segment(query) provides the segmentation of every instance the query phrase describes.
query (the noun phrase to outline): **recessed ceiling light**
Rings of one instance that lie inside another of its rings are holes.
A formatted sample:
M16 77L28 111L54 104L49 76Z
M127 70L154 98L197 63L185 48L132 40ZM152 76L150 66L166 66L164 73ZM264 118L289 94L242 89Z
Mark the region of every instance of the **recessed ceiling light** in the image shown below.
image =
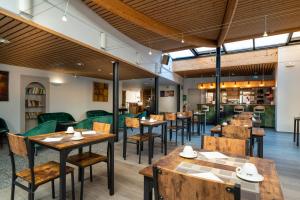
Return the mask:
M101 72L103 70L99 68L99 69L96 70L99 72Z
M0 38L0 43L7 44L11 43L10 42L10 41L1 37Z
M113 73L109 73L109 75L113 75Z
M77 64L76 62L76 65L82 67L80 66L84 66L84 64L82 62L78 62Z

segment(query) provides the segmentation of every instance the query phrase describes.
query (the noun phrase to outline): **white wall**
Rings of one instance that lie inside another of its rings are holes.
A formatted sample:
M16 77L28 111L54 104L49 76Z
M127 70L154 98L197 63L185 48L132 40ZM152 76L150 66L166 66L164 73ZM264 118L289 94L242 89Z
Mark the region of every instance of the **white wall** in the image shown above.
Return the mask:
M174 90L174 96L172 97L160 97L159 95L159 112L176 112L177 110L177 90L176 86L172 85L164 86L166 85L160 85L159 87L159 91Z
M276 101L276 130L279 131L289 132L293 132L293 118L296 116L300 116L300 88L299 90L300 82L300 45L293 46L281 47L278 50L278 58L277 81L277 85L276 92L277 96ZM287 68L286 66L291 64L295 66L291 68Z
M49 104L49 112L67 112L73 115L76 120L80 120L85 118L85 114L86 110L101 109L112 112L112 82L105 80L80 77L75 78L69 75L65 75L60 73L55 73L47 71L26 68L0 64L0 70L9 71L9 102L0 102L0 116L6 120L11 131L16 132L21 131L21 110L20 106L22 102L21 101L20 87L21 75L27 75L41 77L48 77L52 81L58 80L64 82L60 85L55 85L50 83ZM93 102L92 98L93 84L94 81L105 82L109 83L109 97L108 102ZM120 91L122 91L122 82L120 85Z
M64 13L66 0L33 0L33 21L44 26L75 39L94 47L100 49L100 33L103 32L107 35L107 47L105 51L111 54L134 64L137 64L145 70L146 70L156 73L156 66L160 66L161 52L152 50L153 54L151 55L148 54L149 48L137 43L114 28L90 9L80 0L70 0L67 15L68 21L64 23L61 19ZM19 14L18 5L18 0L0 0L0 7L1 7L15 13ZM166 70L162 70L162 73L158 75L177 82L182 82L182 78L178 75Z

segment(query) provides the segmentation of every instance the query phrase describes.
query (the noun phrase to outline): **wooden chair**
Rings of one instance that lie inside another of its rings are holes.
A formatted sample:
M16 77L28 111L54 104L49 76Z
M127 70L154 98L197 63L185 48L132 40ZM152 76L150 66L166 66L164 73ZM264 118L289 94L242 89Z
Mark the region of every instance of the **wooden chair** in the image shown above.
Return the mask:
M236 184L236 185L218 182L210 180L203 179L186 174L172 170L167 169L159 167L153 167L154 184L155 200L192 200L221 200L240 200L240 185Z
M28 144L28 139L25 137L9 133L7 136L9 145L9 154L11 159L12 169L12 181L11 196L11 200L14 200L15 192L15 185L27 191L29 200L34 200L34 194L37 188L42 185L46 183L51 182L52 190L52 198L55 199L55 191L54 180L60 177L60 164L54 161L50 161L46 163L38 165L39 166L34 166L34 162L31 161L34 159L34 150L31 150ZM22 157L27 158L29 162L29 168L16 172L15 160L14 156L16 155ZM72 190L72 199L75 200L74 179L74 170L72 167L66 166L66 174L71 174ZM23 181L28 183L28 187L19 182L18 178L23 180Z
M152 133L152 135L154 139L156 138L160 138L161 140L161 153L163 153L163 129L161 129L161 134L157 133ZM164 121L164 115L157 115L151 114L150 117L150 119L153 119L159 121Z
M235 107L234 105L234 113L239 114L245 111L243 110L245 109L244 106L240 105L236 105Z
M239 156L246 156L247 154L247 140L237 139L221 137L217 137L209 136L202 135L201 144L201 148L205 150L212 151L218 151L226 153L233 154Z
M177 145L178 129L179 131L182 127L178 125L176 118L176 113L165 113L165 120L169 122L169 126L167 126L167 130L169 130L169 136L171 142L172 139L172 137L174 130L176 134L175 137L176 143ZM175 126L174 124L175 122Z
M221 131L223 137L238 139L241 139L246 140L251 138L251 129L248 128L248 127L233 125L229 125L225 126L222 126Z
M186 138L189 139L187 138L191 138L191 128L192 124L193 112L191 111L187 111L183 112L177 112L177 116L186 116L191 118L187 120L182 120L182 129L186 128L187 130ZM182 144L183 146L184 139L184 135L180 136L182 137ZM177 146L177 142L176 140L176 144Z
M97 154L92 152L92 147L91 145L88 152L82 152L82 150L79 150L79 153L75 155L70 156L67 158L67 162L72 164L78 167L78 172L79 172L78 176L80 183L81 181L81 186L80 199L83 200L84 182L84 169L88 167L90 168L90 180L92 183L93 179L93 173L92 166L98 163L102 162L106 162L107 166L107 176L109 176L109 172L108 153L107 155L103 155ZM102 123L98 122L94 122L93 125L93 130L101 132L105 134L106 133L110 133L110 124Z
M127 143L137 144L137 153L139 156L139 165L141 162L141 154L143 143L143 142L148 141L149 141L149 134L145 133L146 134L141 134L141 130L140 133L128 136L128 128L135 129L139 129L140 127L140 123L139 118L125 118L125 123L123 141L123 156L124 160L126 160L127 152Z

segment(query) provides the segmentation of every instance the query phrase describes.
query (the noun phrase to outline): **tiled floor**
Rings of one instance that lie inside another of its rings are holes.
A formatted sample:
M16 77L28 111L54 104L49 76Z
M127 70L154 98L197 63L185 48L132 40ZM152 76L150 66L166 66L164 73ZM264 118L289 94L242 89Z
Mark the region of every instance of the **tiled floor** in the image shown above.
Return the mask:
M115 147L116 160L115 165L115 195L110 197L106 188L106 169L103 164L96 165L94 168L94 182L90 183L87 179L85 182L85 199L92 200L96 199L135 200L141 200L143 192L143 178L138 173L139 169L147 166L147 145L145 145L145 149L143 153L141 166L137 164L138 158L135 152L136 149L134 145L128 144L128 156L126 161L123 160L122 155L122 144L120 141ZM292 134L288 133L278 133L271 129L266 129L267 135L265 138L264 151L265 158L275 160L282 187L284 194L286 200L300 200L300 149L295 146L292 141ZM0 150L0 199L9 199L10 191L10 161L7 152L7 148ZM36 160L43 162L47 160L57 160L59 155L55 152L50 150L41 150ZM51 199L50 184L47 184L38 189L36 193L36 199ZM20 189L17 189L17 193L16 200L23 199L27 199L26 192ZM156 144L154 161L161 157L159 139ZM192 141L194 147L200 147L200 136L193 136ZM27 163L22 160L18 159L18 168L26 167ZM105 145L101 145L98 151L103 151L106 149ZM77 200L79 193L79 184L76 182L77 196ZM174 142L169 145L169 150L175 148ZM88 178L88 169L86 177ZM59 190L57 186L55 190ZM68 186L68 191L71 191Z

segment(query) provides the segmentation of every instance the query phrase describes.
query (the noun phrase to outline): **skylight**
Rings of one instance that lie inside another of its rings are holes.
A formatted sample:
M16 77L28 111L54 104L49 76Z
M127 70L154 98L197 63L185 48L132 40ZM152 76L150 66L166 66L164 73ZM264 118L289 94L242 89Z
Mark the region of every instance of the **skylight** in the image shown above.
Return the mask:
M184 58L188 57L192 57L195 55L189 50L180 50L182 51L170 52L169 54L172 58L173 59Z
M195 49L197 52L198 53L200 54L207 53L215 52L216 50L216 48L206 47L200 47Z
M279 34L281 35L276 35L272 36L257 38L255 40L255 46L258 48L262 47L266 47L271 46L278 45L286 43L288 38L288 34Z
M246 50L253 49L253 40L251 39L247 40L244 40L235 42L227 43L224 44L227 51L231 51Z
M292 40L293 41L300 40L300 31L298 32L294 32L292 35L291 41Z

